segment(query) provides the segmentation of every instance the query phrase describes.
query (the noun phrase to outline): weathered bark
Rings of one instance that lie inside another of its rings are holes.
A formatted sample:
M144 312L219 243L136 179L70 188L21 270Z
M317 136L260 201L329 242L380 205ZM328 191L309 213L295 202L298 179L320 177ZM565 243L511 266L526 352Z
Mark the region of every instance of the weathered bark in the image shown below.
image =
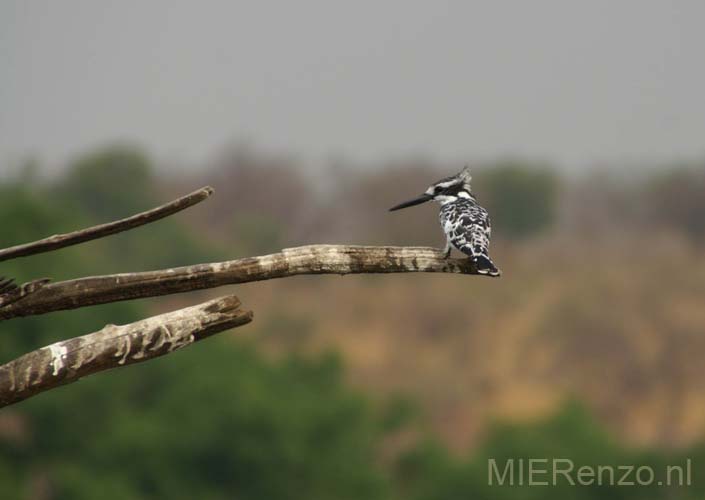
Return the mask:
M0 308L17 301L39 290L51 281L49 278L44 278L36 280L25 283L18 287L13 283L12 287L0 295Z
M227 285L309 274L331 274L437 272L464 274L478 274L475 266L467 259L447 259L439 249L425 247L352 246L347 245L311 245L287 249L271 255L152 271L89 277L54 283L44 277L16 287L11 279L0 278L0 320L132 299L172 294ZM109 325L97 332L46 346L0 366L0 408L99 371L147 360L163 355L218 332L251 322L252 312L239 310L239 300L233 296L225 296L205 303L122 326ZM128 230L160 219L198 203L212 194L212 188L206 187L167 204L125 219L0 250L0 261L58 249Z
M122 326L109 325L97 332L55 343L24 355L0 367L0 407L10 405L47 390L76 381L87 375L109 369L144 361L167 354L222 331L249 323L252 319L252 312L239 309L240 303L237 297L231 295L216 299L194 306L163 314Z
M16 284L14 283L14 279L10 278L5 278L4 276L0 276L0 295L5 294L18 288Z
M192 206L208 198L214 192L211 187L207 186L166 204L121 220L115 221L68 233L55 235L33 242L19 245L0 250L0 261L51 251L114 234L138 227L166 217Z
M310 245L301 247L286 249L278 253L257 257L251 257L217 263L201 264L162 270L91 277L49 284L31 295L0 309L0 319L39 314L111 302L156 296L242 283L309 274L403 273L408 272L439 272L465 274L477 274L477 270L468 259L445 259L441 251L435 248L425 247L352 246L344 245Z

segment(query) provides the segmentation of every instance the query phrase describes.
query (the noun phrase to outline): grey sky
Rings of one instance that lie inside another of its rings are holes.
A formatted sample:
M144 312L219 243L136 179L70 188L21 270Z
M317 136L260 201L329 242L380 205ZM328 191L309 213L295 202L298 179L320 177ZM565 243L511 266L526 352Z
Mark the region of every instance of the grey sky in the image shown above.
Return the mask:
M178 1L56 1L0 0L0 169L26 153L36 153L45 164L58 165L85 149L116 140L135 140L161 160L197 164L214 155L228 143L245 139L264 149L297 153L313 164L332 154L367 161L418 153L442 160L485 158L509 154L545 158L572 168L602 162L705 157L705 1L597 0L572 1L360 2L304 1L291 2Z

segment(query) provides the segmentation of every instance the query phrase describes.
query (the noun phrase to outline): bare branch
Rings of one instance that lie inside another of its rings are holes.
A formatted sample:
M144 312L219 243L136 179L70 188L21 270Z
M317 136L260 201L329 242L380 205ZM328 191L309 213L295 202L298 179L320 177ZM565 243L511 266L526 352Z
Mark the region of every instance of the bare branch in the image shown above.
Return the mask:
M51 281L49 278L42 278L25 283L18 287L11 282L15 280L10 280L12 286L0 295L0 308L17 301L39 290Z
M109 325L97 332L55 343L24 355L0 367L0 407L12 404L58 386L74 382L85 376L101 371L144 361L167 354L222 331L249 323L252 319L252 312L239 309L240 303L237 297L231 295L212 300L201 304L156 316L122 326Z
M0 276L0 300L3 295L18 288L14 282L14 278L5 278L4 276Z
M68 233L55 235L33 242L19 245L0 250L0 261L51 251L107 236L128 230L156 221L192 206L204 200L213 193L213 189L207 186L166 204L121 220L115 221Z
M21 300L0 309L0 319L37 314L125 300L171 294L228 285L308 274L331 274L437 272L465 274L479 274L469 259L445 259L440 250L428 247L350 246L344 245L311 245L288 249L271 255L245 258L217 263L202 264L155 271L89 277L50 284Z

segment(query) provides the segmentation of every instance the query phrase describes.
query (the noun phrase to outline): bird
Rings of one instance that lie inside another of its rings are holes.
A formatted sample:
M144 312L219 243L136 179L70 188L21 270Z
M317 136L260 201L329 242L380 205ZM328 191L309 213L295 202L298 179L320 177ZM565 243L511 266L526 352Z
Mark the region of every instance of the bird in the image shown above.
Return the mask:
M452 247L467 255L475 266L479 274L493 276L498 276L502 273L495 265L489 255L489 248L491 232L491 223L488 211L479 204L471 190L471 175L469 166L465 166L462 171L455 175L441 179L433 184L420 196L390 208L390 212L409 207L433 200L440 204L439 220L446 237L446 243L442 251L447 260L450 256Z

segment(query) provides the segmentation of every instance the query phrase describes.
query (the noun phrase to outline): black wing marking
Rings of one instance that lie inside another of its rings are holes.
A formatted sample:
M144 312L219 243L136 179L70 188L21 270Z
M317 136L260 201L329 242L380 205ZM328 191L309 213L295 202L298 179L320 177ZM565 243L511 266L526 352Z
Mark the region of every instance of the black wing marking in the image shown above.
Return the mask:
M443 228L450 242L455 248L469 256L478 266L478 271L484 274L498 275L499 271L492 262L489 256L489 248L491 232L491 224L488 212L482 207L470 200L459 200L442 206L440 217Z

